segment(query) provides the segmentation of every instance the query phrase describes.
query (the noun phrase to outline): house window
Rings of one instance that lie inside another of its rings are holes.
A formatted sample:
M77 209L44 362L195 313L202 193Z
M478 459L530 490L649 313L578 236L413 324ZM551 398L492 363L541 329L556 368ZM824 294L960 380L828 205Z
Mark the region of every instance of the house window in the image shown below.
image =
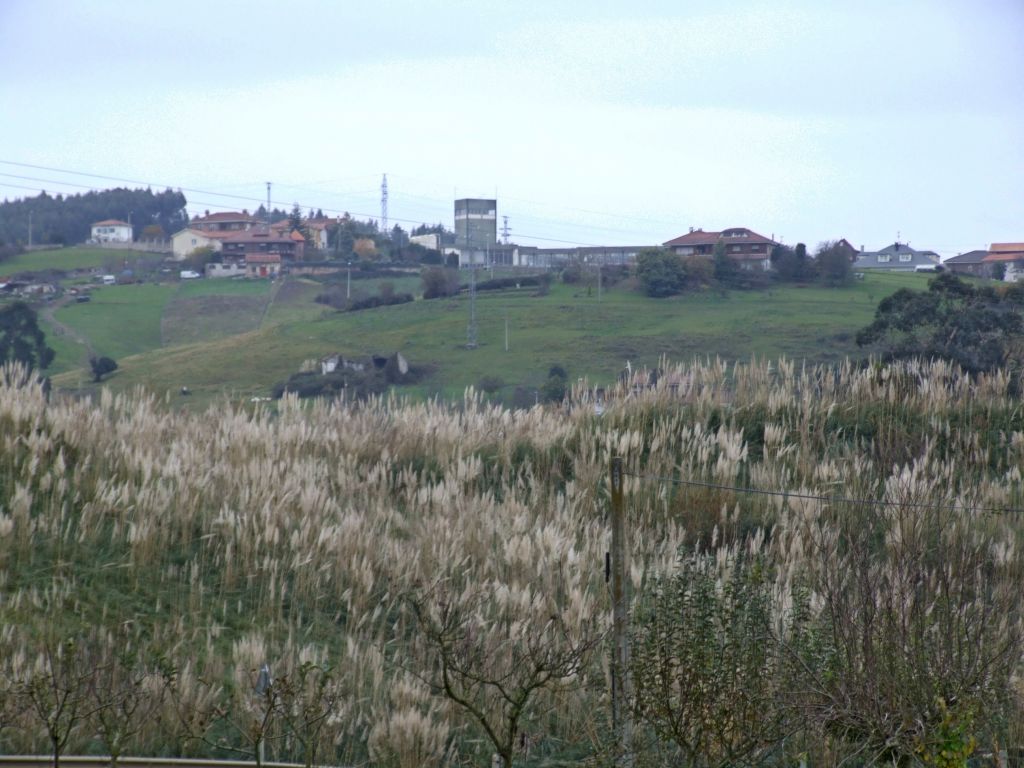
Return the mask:
M887 263L891 260L889 254L878 254L878 263Z
M901 253L899 258L900 262L910 262L912 257L911 254L907 253Z
M741 246L739 245L732 245L730 248L731 251L735 253L735 252L739 252L741 250Z

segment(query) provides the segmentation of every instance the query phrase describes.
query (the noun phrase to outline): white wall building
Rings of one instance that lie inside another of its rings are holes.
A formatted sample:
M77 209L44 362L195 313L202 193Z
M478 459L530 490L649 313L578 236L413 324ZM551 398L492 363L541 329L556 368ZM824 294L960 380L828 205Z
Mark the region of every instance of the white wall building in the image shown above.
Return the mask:
M409 242L413 244L417 244L429 249L441 251L441 236L436 233L428 233L430 234L414 235L409 237Z
M132 227L127 223L119 220L109 219L103 221L97 222L91 225L91 241L98 243L112 242L129 243L133 242Z
M184 260L196 249L206 247L212 247L214 251L220 251L222 247L221 240L232 232L217 233L209 232L196 229L186 228L172 235L172 248L173 258L178 261Z

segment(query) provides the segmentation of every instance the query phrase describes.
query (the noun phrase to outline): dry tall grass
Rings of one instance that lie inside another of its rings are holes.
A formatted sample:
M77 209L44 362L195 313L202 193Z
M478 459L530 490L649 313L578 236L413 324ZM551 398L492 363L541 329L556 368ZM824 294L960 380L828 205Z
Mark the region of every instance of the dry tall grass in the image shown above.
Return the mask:
M737 366L713 361L668 367L653 387L642 374L607 394L605 412L597 417L584 389L574 393L572 406L514 411L492 406L471 391L459 405L380 399L357 405L281 401L275 410L223 404L199 416L179 413L146 393L100 396L98 402L51 398L18 369L6 369L0 378L0 680L27 680L64 641L106 631L146 681L160 664L171 680L160 697L159 713L128 735L123 753L250 754L262 704L252 685L262 663L291 685L290 722L279 711L256 737L270 758L405 765L440 764L457 756L487 761L493 749L478 716L439 694L439 647L425 630L456 610L464 657L505 681L516 674L513 648L587 645L607 628L609 608L603 568L609 539L606 515L607 467L612 456L625 457L634 590L673 570L681 547L708 552L754 541L773 569L775 622L785 635L795 584L811 584L810 609L824 617L842 591L826 589L838 562L863 577L844 611L884 603L897 618L903 605L923 632L937 614L961 643L981 622L998 622L994 643L1018 635L1019 609L992 616L1020 569L1021 522L1015 515L980 512L977 507L1023 507L1024 414L1002 373L972 381L942 363L866 368L808 368L789 362ZM608 673L603 653L587 653L563 676L544 683L524 704L517 753L579 755L599 752L608 731ZM0 706L0 748L12 752L46 749L44 726L29 711ZM898 502L904 506L865 508L669 483L670 478ZM939 544L960 559L946 565L930 560L911 574L893 552L929 553ZM71 727L66 751L98 749L97 730L88 717ZM945 603L915 603L910 575L934 581ZM856 530L871 530L868 561L849 560ZM841 759L829 740L857 737L850 731L822 735L817 754ZM955 506L936 528L927 510L906 503ZM1007 703L1002 734L1014 734L1016 711ZM498 713L503 703L484 696L478 705ZM945 648L944 670L962 657ZM99 662L82 642L83 664Z

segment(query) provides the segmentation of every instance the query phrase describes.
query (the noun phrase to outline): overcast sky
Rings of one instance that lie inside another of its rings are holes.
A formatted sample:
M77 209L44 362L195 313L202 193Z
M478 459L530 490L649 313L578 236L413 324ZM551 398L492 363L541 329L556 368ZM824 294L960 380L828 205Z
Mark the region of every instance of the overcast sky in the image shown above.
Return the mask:
M452 222L453 197L496 196L516 240L524 243L639 244L662 242L689 230L744 226L790 243L845 238L873 249L900 239L947 256L1000 241L1024 241L1024 0L819 0L630 2L501 0L330 2L55 0L0 0L0 197L116 186L86 173L185 188L193 212L257 207L270 179L274 203L380 217L380 176L388 173L391 223Z

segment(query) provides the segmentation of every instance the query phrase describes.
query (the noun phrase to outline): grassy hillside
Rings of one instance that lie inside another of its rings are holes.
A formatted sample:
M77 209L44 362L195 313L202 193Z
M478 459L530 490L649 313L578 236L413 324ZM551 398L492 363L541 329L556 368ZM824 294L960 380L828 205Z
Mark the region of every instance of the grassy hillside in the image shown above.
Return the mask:
M298 370L303 361L336 352L352 356L399 351L414 364L430 367L430 374L414 391L421 396L439 392L454 396L486 375L500 377L507 385L502 394L509 397L515 387L539 387L552 364L561 364L571 377L610 382L626 364L655 366L662 354L675 358L720 356L733 361L756 356L827 362L859 354L854 341L855 331L869 322L879 300L902 286L925 287L928 277L914 274L870 275L846 289L784 286L762 291L720 293L715 291L657 300L618 287L605 292L599 303L595 294L580 287L554 284L548 296L535 296L532 289L478 295L478 349L466 350L469 298L425 301L352 313L338 313L311 302L320 286L297 280L285 283L269 305L262 325L255 322L256 306L225 296L209 297L205 309L193 301L194 314L177 310L171 301L163 321L164 337L196 343L170 348L153 348L119 360L122 369L108 380L111 387L120 391L141 384L160 394L187 384L199 398L225 393L243 396L267 394L271 386ZM220 338L185 329L212 326L249 331ZM260 294L260 284L238 283L237 291L253 302ZM69 373L56 380L61 385L76 386L81 378ZM214 280L200 288L187 287L189 291L217 291ZM505 351L505 318L508 317L509 351Z
M92 291L90 303L69 303L54 312L55 319L88 339L97 355L105 355L117 359L160 348L163 344L161 321L166 305L177 289L176 285L131 284L120 286L105 286Z
M36 251L20 254L0 263L0 277L28 271L42 271L53 270L68 271L78 269L105 268L109 271L119 271L125 267L125 261L130 268L138 260L149 262L158 261L161 257L157 254L127 250L117 250L77 246L46 251Z

